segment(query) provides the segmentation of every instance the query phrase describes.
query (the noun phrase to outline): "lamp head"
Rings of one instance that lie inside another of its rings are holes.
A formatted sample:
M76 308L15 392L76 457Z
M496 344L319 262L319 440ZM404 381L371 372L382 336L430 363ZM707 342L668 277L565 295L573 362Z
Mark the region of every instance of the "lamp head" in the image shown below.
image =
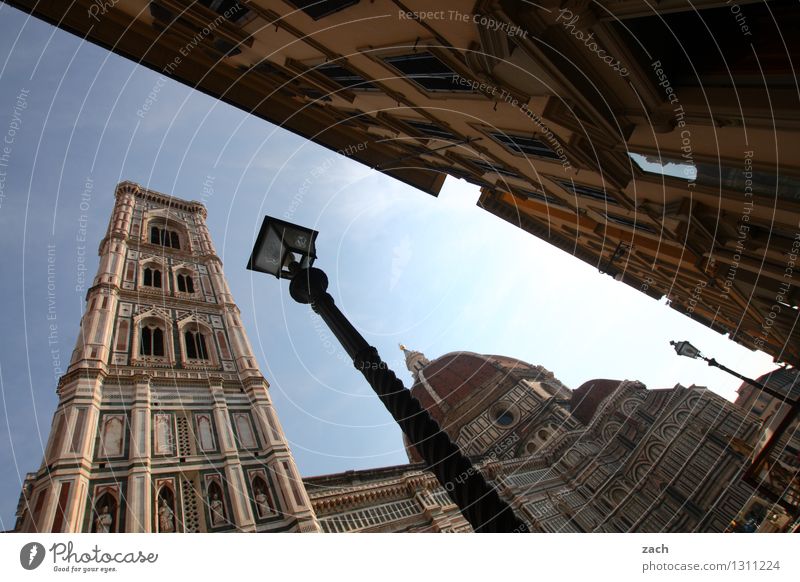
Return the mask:
M269 216L265 216L251 255L246 266L248 270L267 273L279 278L292 279L299 269L311 268L316 258L315 241L319 232Z
M671 341L670 343L674 348L678 356L684 356L692 358L697 358L701 356L700 351L689 342L687 341L683 341L679 342Z

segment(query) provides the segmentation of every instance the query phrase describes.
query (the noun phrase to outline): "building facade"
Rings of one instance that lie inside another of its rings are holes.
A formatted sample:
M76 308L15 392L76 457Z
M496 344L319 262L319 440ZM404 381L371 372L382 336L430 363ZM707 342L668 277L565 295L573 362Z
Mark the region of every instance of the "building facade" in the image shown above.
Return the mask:
M797 148L800 106L791 55L800 53L800 40L795 33L800 17L792 0L664 0L656 3L639 0L542 0L534 5L516 0L437 0L326 0L319 2L280 0L223 1L125 0L102 4L87 0L67 4L6 0L11 4L148 67L436 196L448 174L482 187L479 206L656 299L666 298L670 307L748 347L765 351L779 361L800 364L797 255L800 250L800 153Z
M209 235L204 206L123 182L116 187L114 211L99 249L100 260L69 367L58 383L59 400L41 468L26 477L17 511L17 532L173 532L278 531L469 532L471 528L447 493L455 485L439 483L410 444L406 443L410 464L300 479L284 436ZM402 347L413 380L412 393L534 532L719 532L741 517L785 530L791 520L779 506L764 500L742 479L764 430L756 415L698 386L649 390L636 381L593 380L572 391L546 369L509 357L455 351L430 361L423 353Z
M68 370L58 381L59 400L41 468L26 478L18 510L16 530L31 532L137 532L318 531L319 527L270 400L267 382L260 372L205 223L206 210L200 203L183 201L124 181L116 187L116 201L106 234L99 247L99 269L86 298L87 304Z
M763 392L760 387L745 382L739 389L736 404L761 420L763 426L761 438L754 449L753 456L761 454L762 461L755 463L748 480L757 488L761 506L767 507L773 502L779 501L789 515L800 515L800 423L794 403L800 401L800 377L797 368L783 367L772 371L758 378L757 382L774 390L785 397L777 398ZM761 510L758 515L766 515L767 511ZM746 521L744 514L739 521Z
M759 516L752 531L785 531L792 520L780 507L757 496L742 476L750 464L752 450L761 433L761 423L751 414L706 389L697 386L649 390L636 381L592 380L571 391L546 369L507 357L455 352L430 361L418 352L406 350L406 361L415 379L412 393L468 455L523 520L536 532L732 532L736 518ZM456 508L447 495L448 484L440 485L409 446L410 465L305 479L305 483L323 531L470 531L470 526L452 513Z

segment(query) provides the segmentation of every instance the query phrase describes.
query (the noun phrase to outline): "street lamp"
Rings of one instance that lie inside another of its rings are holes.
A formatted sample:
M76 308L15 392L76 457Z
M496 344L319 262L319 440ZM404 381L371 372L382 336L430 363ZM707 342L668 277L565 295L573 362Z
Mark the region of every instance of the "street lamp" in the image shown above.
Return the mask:
M788 394L783 394L757 381L742 375L719 363L713 358L705 358L698 349L687 341L675 342L670 342L678 355L706 361L708 365L716 367L756 387L790 407L764 446L756 455L752 463L743 476L743 480L758 490L772 501L779 504L797 516L798 509L796 493L790 489L796 489L795 478L790 479L788 486L781 486L776 489L770 487L772 479L765 478L763 471L769 476L770 470L768 461L772 451L800 413L800 400L790 400Z
M410 443L414 446L476 532L528 532L526 524L517 517L511 508L487 482L478 470L404 386L394 373L340 311L327 291L328 279L323 271L314 267L316 231L266 216L247 265L249 270L267 273L276 277L290 280L290 294L298 303L309 304L323 319L399 425Z
M786 401L787 395L780 393L757 381L742 375L716 361L714 358L709 358L705 357L701 354L700 350L687 341L683 341L679 342L671 341L669 345L672 345L679 356L684 356L695 359L701 359L707 362L709 366L716 367L758 388L764 392L774 397Z

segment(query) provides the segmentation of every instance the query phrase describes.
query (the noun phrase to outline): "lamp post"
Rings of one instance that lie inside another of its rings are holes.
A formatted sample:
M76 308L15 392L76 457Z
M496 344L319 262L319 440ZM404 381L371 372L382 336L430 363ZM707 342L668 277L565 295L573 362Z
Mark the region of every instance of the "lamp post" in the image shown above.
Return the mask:
M671 341L670 343L674 348L678 355L696 359L701 359L707 362L709 366L716 367L758 388L764 392L772 396L781 400L786 400L788 395L782 394L757 381L742 375L716 361L714 358L708 358L702 355L699 350L688 341L683 341L679 342Z
M313 310L320 315L401 428L409 441L416 449L476 532L528 532L526 524L516 516L511 508L486 481L483 476L404 386L394 373L340 311L327 291L328 279L323 271L313 266L316 255L315 243L318 232L267 216L264 220L246 268L290 280L290 296L300 304L310 304Z
M800 400L790 400L787 394L783 394L759 382L744 376L719 363L713 358L705 358L697 348L687 341L675 342L670 342L677 354L695 359L701 359L707 362L709 366L717 367L754 386L784 403L791 406L763 447L755 456L752 463L743 476L743 480L758 490L771 500L789 510L790 514L794 513L796 518L800 508L786 499L786 491L781 490L777 491L770 489L768 479L759 473L766 468L767 476L770 470L767 463L771 453L783 435L800 413Z

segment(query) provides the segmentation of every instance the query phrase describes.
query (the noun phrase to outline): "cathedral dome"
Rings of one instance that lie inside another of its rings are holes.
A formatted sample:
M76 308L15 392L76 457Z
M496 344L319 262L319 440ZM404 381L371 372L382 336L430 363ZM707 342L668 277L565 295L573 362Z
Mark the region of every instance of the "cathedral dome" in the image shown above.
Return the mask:
M570 404L572 416L585 425L589 424L601 403L617 389L621 383L621 380L601 379L594 379L586 382L573 391Z
M421 376L413 386L412 393L429 412L441 423L443 419L444 412L500 383L503 379L509 377L510 370L499 361L500 357L482 355L469 352L454 352L444 355L430 362L423 370ZM514 360L515 365L531 367L530 365Z

